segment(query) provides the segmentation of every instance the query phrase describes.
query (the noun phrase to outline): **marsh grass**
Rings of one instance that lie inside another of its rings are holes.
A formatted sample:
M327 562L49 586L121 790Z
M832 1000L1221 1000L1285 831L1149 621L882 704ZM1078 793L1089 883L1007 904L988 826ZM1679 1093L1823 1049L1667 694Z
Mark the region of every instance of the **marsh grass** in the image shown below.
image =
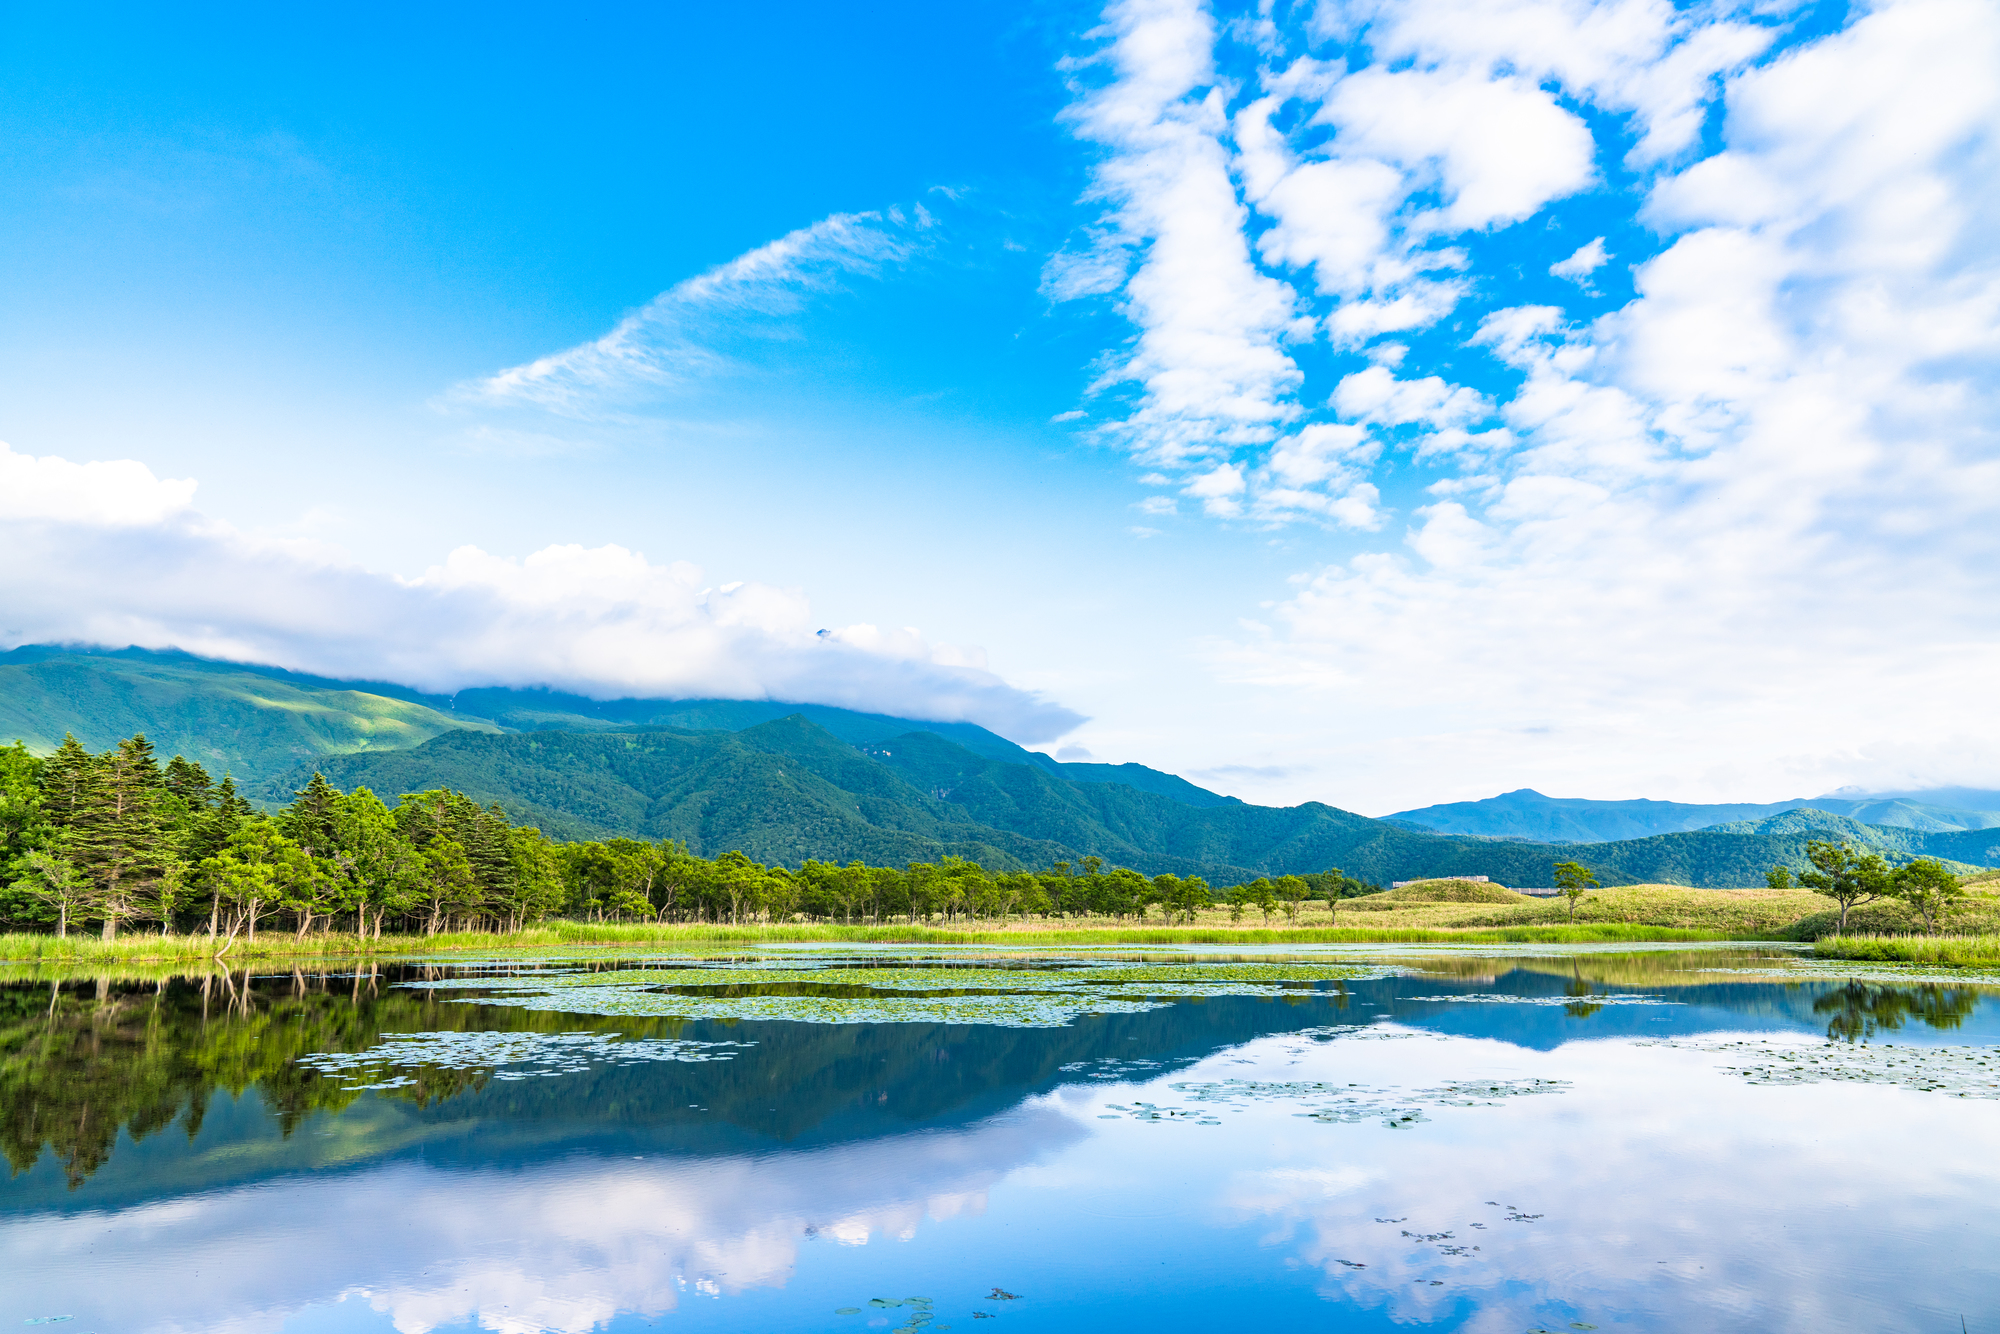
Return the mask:
M1831 901L1805 890L1708 890L1669 885L1636 885L1594 890L1578 904L1573 924L1564 903L1479 885L1480 893L1438 902L1434 886L1343 901L1336 921L1322 905L1264 922L1234 919L1226 909L1210 910L1192 924L1150 925L1109 918L939 925L715 924L599 924L558 921L512 933L473 932L363 938L351 935L273 933L252 945L239 938L220 960L223 965L424 955L533 953L577 947L686 949L792 943L1042 946L1096 945L1458 943L1593 943L1734 940L1810 941L1831 934L1837 914ZM72 967L120 961L207 964L215 959L215 945L205 936L128 935L109 943L86 935L0 934L0 963ZM1901 903L1866 904L1850 913L1849 937L1910 938L1922 925ZM1971 936L2000 940L2000 897L1978 882L1950 924Z
M2000 933L1959 936L1925 935L1855 935L1822 938L1814 944L1815 957L1864 962L1910 963L1952 968L2000 968Z
M532 953L578 947L676 948L789 943L856 943L1038 947L1080 945L1460 943L1580 943L1708 940L1726 938L1716 932L1626 923L1531 924L1470 929L1413 925L1271 928L1233 926L1220 914L1221 924L1147 928L1127 926L1014 926L1000 929L956 930L917 926L740 925L606 925L563 923L510 933L450 933L433 936L386 936L378 940L336 934L274 937L251 948L241 941L218 961L206 936L162 938L156 935L129 935L108 944L96 938L19 934L0 935L0 964L87 967L96 963L153 962L239 967L253 963L464 954Z

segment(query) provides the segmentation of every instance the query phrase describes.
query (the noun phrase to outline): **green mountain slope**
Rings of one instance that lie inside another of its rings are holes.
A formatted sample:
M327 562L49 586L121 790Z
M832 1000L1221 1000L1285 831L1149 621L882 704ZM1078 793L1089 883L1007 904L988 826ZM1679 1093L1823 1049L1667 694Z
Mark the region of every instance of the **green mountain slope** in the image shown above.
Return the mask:
M330 757L314 765L340 787L366 786L388 797L434 787L452 787L560 838L591 838L617 835L680 839L705 856L739 848L760 860L795 865L808 858L898 863L952 854L1001 868L1044 864L1062 855L1061 848L1012 833L973 825L908 786L900 777L801 717L761 724L741 732L543 733L502 736L458 732L409 751ZM282 800L285 784L275 784L263 795ZM303 782L304 766L290 781Z
M320 766L342 787L365 785L387 796L437 786L456 787L564 837L622 835L681 838L703 856L738 847L758 859L796 866L803 859L906 861L954 853L1001 869L1093 855L1149 873L1199 874L1222 886L1267 874L1303 873L1335 866L1375 883L1434 876L1483 874L1510 885L1549 886L1557 861L1581 859L1607 883L1663 882L1715 887L1758 884L1776 862L1803 868L1806 842L1827 835L1826 816L1772 833L1682 832L1608 843L1549 844L1450 836L1414 831L1317 803L1279 809L1235 803L1202 808L1119 784L1074 784L1035 765L994 761L931 733L909 733L860 749L797 715L735 732L571 733L441 736L409 752L345 755ZM1891 829L1864 839L1904 855L1927 850L1931 835Z
M255 670L178 655L119 656L20 650L0 656L0 741L22 740L41 754L54 749L68 730L92 750L103 750L135 732L144 732L163 755L181 754L216 772L252 782L292 768L311 757L413 747L445 732L499 730L489 722L456 718L420 702L266 669Z
M0 743L18 736L46 752L70 729L95 750L143 730L163 754L184 753L269 801L281 801L317 767L342 786L366 785L387 796L439 786L455 787L563 838L618 834L680 838L707 855L737 847L764 861L795 865L808 857L890 864L959 854L999 869L1094 855L1147 872L1205 875L1214 884L1336 867L1372 881L1480 873L1510 885L1549 885L1556 861L1582 860L1609 884L1654 881L1711 886L1756 884L1774 862L1802 867L1805 842L1834 833L1902 855L1934 855L1981 865L2000 865L2000 832L1880 826L1825 812L1763 807L1747 826L1602 841L1582 838L1537 842L1443 834L1310 803L1288 808L1250 806L1139 765L1065 765L969 724L931 724L835 708L748 701L595 701L543 691L469 691L450 699L384 683L344 682L169 653L28 648L0 655ZM1671 803L1583 803L1647 809ZM1549 807L1579 805L1517 792Z
M67 729L96 750L141 731L167 754L177 751L255 787L289 771L304 757L411 747L445 731L522 732L740 731L799 714L851 746L872 745L919 729L935 733L980 756L1039 768L1073 783L1122 783L1198 806L1235 803L1175 776L1136 765L1063 764L971 723L924 722L827 706L766 701L625 699L604 701L542 689L473 688L453 696L428 694L388 682L335 680L266 667L204 659L173 651L27 646L0 655L0 745L19 737L40 754L54 749Z

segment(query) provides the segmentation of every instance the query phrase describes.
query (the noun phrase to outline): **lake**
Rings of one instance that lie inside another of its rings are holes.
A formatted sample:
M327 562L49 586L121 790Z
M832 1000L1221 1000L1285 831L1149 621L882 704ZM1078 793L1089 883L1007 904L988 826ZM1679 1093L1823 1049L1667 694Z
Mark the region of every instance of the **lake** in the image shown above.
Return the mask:
M1514 947L1493 955L1414 948L1042 952L841 946L545 960L410 960L331 971L25 976L0 984L0 1132L12 1170L0 1188L0 1327L80 1334L204 1331L695 1331L1452 1330L1982 1331L2000 1326L2000 992L1955 980L1820 965L1779 949Z

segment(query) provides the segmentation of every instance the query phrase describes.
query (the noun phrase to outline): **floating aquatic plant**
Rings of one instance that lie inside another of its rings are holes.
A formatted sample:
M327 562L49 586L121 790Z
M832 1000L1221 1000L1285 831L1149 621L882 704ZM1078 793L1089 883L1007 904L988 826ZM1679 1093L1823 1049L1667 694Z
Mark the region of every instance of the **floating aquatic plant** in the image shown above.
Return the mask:
M1507 1004L1538 1006L1569 1006L1581 1003L1594 1006L1613 1005L1652 1005L1656 1006L1681 1005L1686 1003L1652 994L1626 993L1547 996L1530 996L1495 994L1470 994L1409 997L1410 1001Z
M1316 983L1387 975L1383 968L1324 964L1215 963L1132 965L1077 959L1031 967L932 961L848 967L823 957L607 970L541 970L506 976L478 974L404 983L414 989L476 992L452 999L544 1011L612 1016L826 1023L928 1023L1039 1027L1065 1027L1081 1015L1139 1014L1187 999L1229 997L1275 998L1306 993Z
M1326 1124L1350 1124L1379 1117L1388 1128L1405 1128L1428 1121L1424 1107L1500 1106L1503 1099L1567 1091L1568 1081L1542 1079L1453 1081L1431 1088L1412 1090L1312 1081L1259 1081L1231 1079L1211 1082L1178 1081L1167 1086L1191 1103L1207 1105L1278 1101L1306 1102L1319 1104L1292 1115ZM1108 1104L1099 1119L1130 1119L1144 1122L1219 1125L1212 1113L1134 1100L1131 1104Z
M1752 1039L1722 1042L1693 1039L1650 1040L1639 1045L1679 1047L1751 1060L1742 1065L1726 1064L1720 1067L1758 1085L1794 1085L1843 1082L1889 1085L1965 1098L2000 1099L2000 1048L1964 1046L1914 1046L1831 1042L1803 1045Z
M417 1081L407 1071L426 1067L457 1070L494 1068L496 1079L507 1080L574 1074L597 1064L637 1064L655 1062L701 1062L732 1059L736 1049L751 1047L755 1043L730 1041L710 1042L676 1039L620 1039L604 1034L577 1032L557 1034L439 1031L385 1034L376 1046L356 1053L321 1053L300 1057L296 1064L323 1074L361 1080L348 1086L357 1089L383 1089L407 1086Z

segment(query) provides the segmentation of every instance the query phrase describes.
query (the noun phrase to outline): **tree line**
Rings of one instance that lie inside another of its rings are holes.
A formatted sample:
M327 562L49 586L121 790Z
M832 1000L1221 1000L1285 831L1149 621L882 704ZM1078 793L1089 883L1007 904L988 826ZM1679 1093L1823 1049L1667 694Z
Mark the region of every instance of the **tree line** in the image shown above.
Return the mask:
M798 919L852 923L1006 920L1018 916L1102 916L1143 921L1154 907L1167 921L1189 920L1219 898L1202 877L1148 876L1089 856L1042 871L993 872L954 856L895 868L807 860L797 870L760 864L737 850L704 859L674 840L557 841L453 790L404 793L392 807L363 786L344 793L316 773L281 811L259 812L233 786L177 754L162 765L144 735L135 735L98 755L69 737L46 759L17 743L0 751L0 921L61 934L94 926L107 941L128 925L155 926L165 934L204 932L227 947L262 930L438 933L445 930L511 930L558 915L600 922L780 922ZM1238 919L1249 906L1295 918L1303 902L1372 892L1377 888L1332 870L1314 875L1264 878L1236 887L1225 897Z

